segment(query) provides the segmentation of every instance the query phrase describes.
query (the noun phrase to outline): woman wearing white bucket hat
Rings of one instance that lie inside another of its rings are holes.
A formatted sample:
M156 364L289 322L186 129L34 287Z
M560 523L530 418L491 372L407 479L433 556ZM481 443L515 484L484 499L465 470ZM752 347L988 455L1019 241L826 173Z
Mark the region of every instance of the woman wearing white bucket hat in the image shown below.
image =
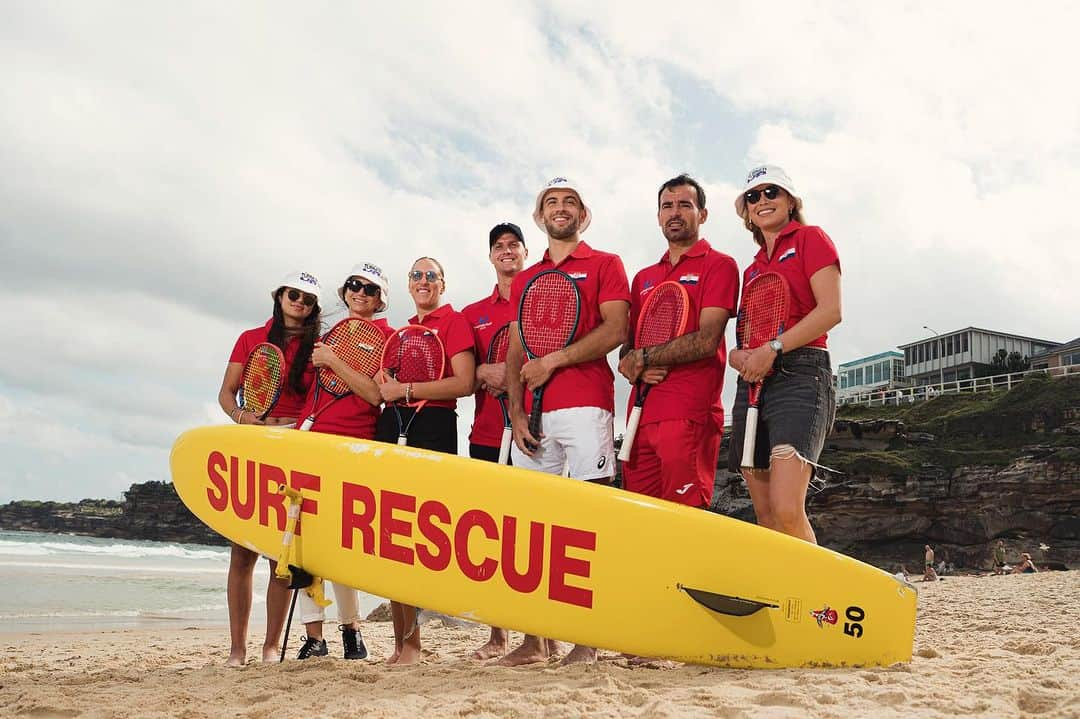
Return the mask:
M234 345L219 392L219 404L235 423L288 425L296 422L314 376L310 359L320 327L321 285L311 273L299 271L289 273L270 292L273 301L272 316L264 325L243 332ZM247 357L255 346L266 342L276 345L285 355L286 379L278 401L264 421L252 413L239 408L236 399ZM258 555L249 549L232 544L227 589L231 644L228 666L241 666L246 660L246 639L252 601L253 574ZM262 654L263 661L277 661L282 631L288 605L288 582L275 578L272 559L266 602L266 634Z
M311 356L315 367L327 366L347 382L352 392L326 406L317 416L309 430L363 439L373 439L382 401L378 385L364 373L353 370L328 347L317 342ZM376 319L375 315L388 309L389 281L381 267L371 262L365 262L354 266L339 288L338 295L348 309L348 317L362 319L374 325L387 337L394 332L385 318ZM345 659L365 659L368 653L359 629L359 597L356 589L332 582ZM298 659L328 655L329 651L323 635L325 612L305 591L299 594L300 616L306 630L306 635L297 655ZM305 417L314 415L316 389L313 384L300 415Z
M804 225L801 200L785 170L772 164L753 167L735 201L735 208L760 249L743 274L744 298L739 311L744 312L746 284L770 272L782 276L789 287L788 316L780 334L756 347L742 347L729 353L729 364L739 372L728 465L732 471L741 472L747 484L759 524L816 544L816 537L805 512L806 493L817 469L825 469L816 464L835 415L835 394L827 345L827 332L841 321L841 278L839 257L834 244L821 228ZM753 458L742 458L750 383L764 382Z

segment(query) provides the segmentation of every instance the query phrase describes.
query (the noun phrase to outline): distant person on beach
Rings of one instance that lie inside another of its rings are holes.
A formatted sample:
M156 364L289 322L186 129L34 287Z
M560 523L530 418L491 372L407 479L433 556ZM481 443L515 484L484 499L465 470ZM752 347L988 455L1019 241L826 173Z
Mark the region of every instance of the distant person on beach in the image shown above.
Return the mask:
M934 566L935 552L931 545L925 545L924 566L923 582L933 581L937 581L939 578L936 573Z
M738 301L739 275L734 259L712 248L698 231L707 218L705 189L685 173L663 183L658 192L657 219L667 247L658 261L639 271L632 282L628 341L622 346L619 372L635 386L629 399L627 414L634 407L639 379L652 386L643 405L638 431L627 461L621 466L624 489L694 507L708 507L711 502L724 418L721 396L726 358L725 329ZM644 301L655 287L666 281L676 281L688 292L691 310L684 335L661 345L639 347L635 332Z
M498 397L506 393L505 362L488 363L486 359L495 333L516 317L517 309L510 301L510 292L513 279L523 268L528 254L523 233L519 226L510 222L496 224L489 232L489 261L495 270L496 284L491 294L463 308L462 313L472 326L477 359L474 421L469 439L469 453L471 458L492 462L498 461L504 426L504 418ZM505 629L492 626L489 640L472 654L473 658L484 660L504 655L508 649L508 634Z
M376 440L396 444L399 436L397 413L401 413L402 423L408 423L415 413L407 439L408 446L457 455L456 399L473 393L475 383L474 337L467 320L449 304L443 304L442 299L446 289L445 274L441 263L431 257L421 257L414 262L408 274L408 289L417 313L408 322L412 325L422 325L436 334L442 343L445 355L443 378L435 381L403 383L383 373L379 386L381 397L387 403L403 401L407 404L417 400L429 400L420 412L406 406L382 412L376 424ZM416 607L391 600L391 609L395 638L395 650L386 663L403 665L421 662L421 636Z
M1000 575L1005 574L1006 558L1006 548L1003 540L998 540L993 550L993 557L994 575Z
M305 272L293 272L286 276L271 292L273 302L272 317L263 326L243 332L236 342L228 362L219 394L219 404L228 416L238 424L285 425L296 424L313 378L311 357L320 329L320 286L315 276ZM271 342L282 350L286 363L286 380L278 402L265 420L259 420L252 412L241 410L236 402L246 359L255 345ZM252 601L253 573L259 555L248 549L232 543L227 588L231 643L228 666L242 666L246 660L246 641ZM288 581L274 577L275 561L270 560L271 569L266 601L266 635L262 652L263 662L277 661L289 597Z
M312 352L312 363L317 368L327 367L348 384L351 393L327 405L316 417L309 430L364 439L373 439L382 401L378 385L366 374L353 370L328 347L317 341ZM372 323L388 337L393 331L386 319L375 317L389 310L389 280L380 266L366 261L355 266L337 290L348 311L348 317L362 319ZM369 655L359 628L360 609L357 589L332 583L342 641L344 658L350 660L364 659ZM299 598L301 621L305 624L306 635L297 655L297 659L328 655L329 651L323 635L325 611L303 590ZM300 416L310 417L315 408L316 390L313 382Z
M1012 568L1012 573L1037 573L1038 571L1032 560L1031 555L1024 551L1021 555L1021 562Z
M820 227L804 225L803 204L789 176L776 165L763 165L752 169L735 201L735 209L760 250L743 274L743 298L749 282L764 273L777 273L786 279L790 290L788 319L782 334L759 346L732 350L728 363L739 372L728 463L729 471L742 473L752 500L758 524L816 544L816 537L804 510L808 486L820 467L817 462L835 415L835 394L826 334L841 321L841 268L836 246ZM750 383L763 381L754 457L745 459L751 469L744 469L743 446Z
M517 308L528 282L543 270L558 269L573 277L581 299L580 316L571 345L527 362L520 340L520 319L512 324L506 375L514 439L511 455L515 466L586 481L609 485L615 470L613 423L614 401L614 377L605 356L626 340L630 288L619 256L593 249L579 237L589 227L592 216L576 183L562 177L551 180L537 195L533 220L547 234L547 247L541 261L518 274L512 283L511 304ZM499 661L504 665L517 665L545 661L559 649L554 641L528 634L521 645ZM544 385L541 436L530 434L524 394ZM595 662L596 650L579 644L566 655L564 663Z

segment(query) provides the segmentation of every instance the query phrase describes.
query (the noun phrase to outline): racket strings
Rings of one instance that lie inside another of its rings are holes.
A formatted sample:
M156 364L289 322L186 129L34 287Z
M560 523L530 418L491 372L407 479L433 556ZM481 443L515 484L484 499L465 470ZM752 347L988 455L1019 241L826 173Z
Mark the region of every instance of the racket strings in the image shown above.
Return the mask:
M269 409L282 385L284 378L284 369L281 356L273 351L255 351L243 369L242 380L245 408L250 410L257 414L261 414Z
M753 349L773 339L783 331L787 320L788 310L788 294L785 282L779 275L762 275L749 286L743 300L743 306L740 311L736 329L740 347L748 349Z
M384 337L377 327L361 319L344 320L334 327L322 340L349 367L370 377L375 375L380 368L380 363L384 342ZM329 367L321 367L317 369L318 381L323 388L333 393L341 393L349 390L348 383Z
M487 356L487 360L489 364L505 362L507 356L509 345L509 325L505 324L494 335L488 350Z
M520 320L523 343L532 355L540 357L563 348L568 345L577 327L578 291L572 279L560 273L552 272L537 276L524 293L520 315Z
M441 377L443 366L441 345L433 333L416 334L398 335L399 346L395 355L395 364L387 368L398 382L424 382L437 380Z
M659 288L650 296L643 311L636 345L640 347L645 347L665 343L679 335L685 326L689 308L680 293Z

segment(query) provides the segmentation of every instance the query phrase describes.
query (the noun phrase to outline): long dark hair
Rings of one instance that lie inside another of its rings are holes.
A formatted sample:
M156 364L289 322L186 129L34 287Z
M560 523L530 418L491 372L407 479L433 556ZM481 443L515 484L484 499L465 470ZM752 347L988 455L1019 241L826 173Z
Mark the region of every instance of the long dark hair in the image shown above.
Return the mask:
M281 286L274 295L273 319L271 327L268 333L268 341L280 348L284 353L286 343L293 336L300 335L300 346L290 368L287 384L296 393L302 395L306 394L307 388L303 382L304 371L311 357L314 343L318 339L321 326L321 309L317 303L313 306L312 311L304 320L299 330L291 330L286 327L280 300L286 288Z

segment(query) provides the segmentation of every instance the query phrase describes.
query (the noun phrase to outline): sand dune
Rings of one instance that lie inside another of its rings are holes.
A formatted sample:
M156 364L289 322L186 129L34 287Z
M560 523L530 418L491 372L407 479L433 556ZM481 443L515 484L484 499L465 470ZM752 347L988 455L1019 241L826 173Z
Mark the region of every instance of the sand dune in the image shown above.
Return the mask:
M487 636L485 628L449 626L433 621L423 627L428 655L420 667L388 668L381 664L392 642L389 624L369 622L363 631L375 660L355 663L333 658L225 669L227 642L224 628L61 634L0 634L0 716L27 717L279 717L284 716L401 718L446 716L467 717L815 717L888 716L1080 717L1080 572L995 577L954 577L936 584L920 584L919 619L913 662L875 669L754 671L716 669L663 662L635 668L613 654L601 653L601 661L591 666L560 667L554 664L513 669L488 666L464 658ZM332 627L327 625L332 657L341 651Z

